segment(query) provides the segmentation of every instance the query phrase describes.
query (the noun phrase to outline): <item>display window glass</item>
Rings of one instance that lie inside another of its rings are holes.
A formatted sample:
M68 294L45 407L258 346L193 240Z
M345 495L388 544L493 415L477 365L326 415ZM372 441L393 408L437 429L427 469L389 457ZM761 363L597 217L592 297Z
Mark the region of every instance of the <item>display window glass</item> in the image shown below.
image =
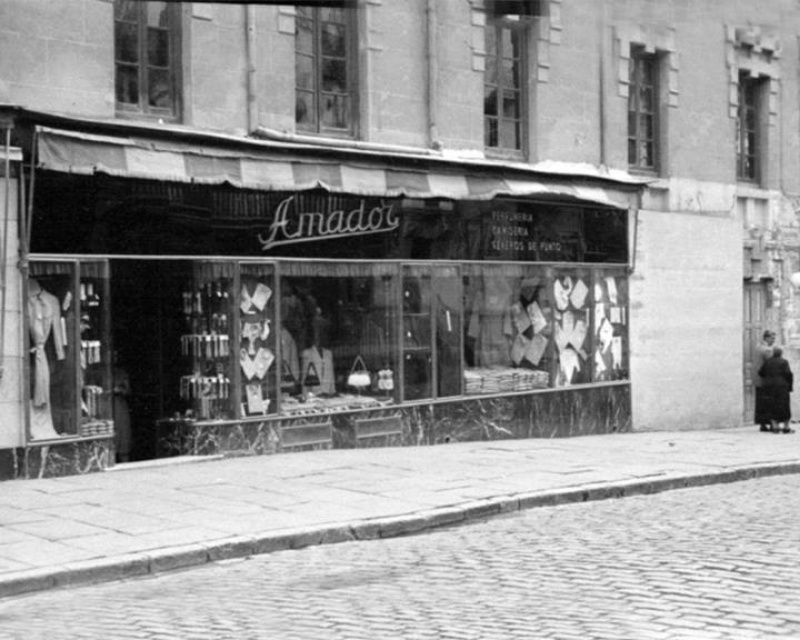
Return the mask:
M592 382L628 379L627 278L622 270L593 270L560 266L471 264L464 267L465 358L464 389L466 394L491 393L553 387L564 387Z
M593 303L593 334L592 349L593 381L628 380L629 376L628 278L623 270L608 270L594 272Z
M32 440L45 440L53 438L103 436L113 433L114 414L113 401L112 354L109 326L108 286L109 280L108 264L103 261L35 261L30 263L30 277L28 281L27 320L30 344L30 382L29 433Z
M334 263L297 261L280 263L280 327L282 344L281 353L281 409L285 411L306 411L314 408L333 409L365 407L394 402L399 385L396 373L398 365L397 310L399 271L396 264L360 262Z
M180 337L180 354L184 365L177 390L182 402L185 416L202 420L235 418L233 383L233 360L240 353L232 344L234 315L231 303L237 298L233 289L235 269L233 264L201 261L193 264L191 276L183 281L180 292L182 298L174 301L182 317L183 330Z
M291 345L278 330L276 319L277 299L275 279L275 267L271 264L242 264L240 268L240 278L238 298L239 332L239 343L236 351L240 380L240 414L246 417L274 413L277 409L278 375L284 373L278 366L277 359L279 337L282 357L287 366L281 384L295 384L297 371L295 367L287 365L297 356Z

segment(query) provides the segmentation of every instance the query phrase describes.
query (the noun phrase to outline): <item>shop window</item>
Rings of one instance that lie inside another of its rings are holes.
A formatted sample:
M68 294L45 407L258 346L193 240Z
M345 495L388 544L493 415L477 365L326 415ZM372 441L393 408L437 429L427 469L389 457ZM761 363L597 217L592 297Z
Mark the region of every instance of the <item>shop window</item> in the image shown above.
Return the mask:
M175 118L178 114L179 44L180 25L178 4L166 1L114 0L115 29L115 90L117 109L120 114L131 113L159 117Z
M250 404L243 402L242 414L266 413L270 405L269 400L251 386L265 380L267 371L275 357L266 340L268 336L268 314L272 288L266 287L262 290L248 278L242 278L241 293L234 292L234 267L230 264L210 262L198 262L192 266L192 277L182 283L180 301L174 300L176 314L179 309L182 317L182 331L180 337L180 351L182 369L177 390L184 417L203 420L231 418L235 416L234 369L232 362L235 357L247 373L242 386L249 394ZM234 300L241 305L242 321L241 344L233 345Z
M761 151L760 120L760 95L765 84L764 80L741 71L739 75L738 92L737 135L737 178L746 181L757 181L760 177L760 155Z
M527 31L524 27L501 21L491 21L486 28L486 54L484 78L484 145L486 149L515 154L522 154L523 148L525 99L524 80L526 75L524 71L525 39Z
M629 70L628 115L628 162L631 168L649 171L657 171L659 150L658 139L658 110L659 104L658 69L658 56L654 53L646 53L644 46L634 46L631 50Z
M625 273L617 270L602 271L596 270L593 275L594 283L592 327L593 325L593 339L591 343L592 355L593 381L625 380L629 378L628 321L628 280Z
M358 106L357 102L355 48L356 40L355 7L336 6L316 7L296 6L295 72L296 92L296 124L298 130L306 132L349 135L355 135Z
M367 407L394 401L398 388L397 292L398 274L396 265L376 263L325 263L291 262L281 264L280 291L281 347L281 407L284 411Z
M591 273L585 270L508 264L504 265L470 265L465 267L464 284L466 325L464 387L465 394L497 393L582 384L597 380L627 379L627 301L624 277L607 275L603 272Z
M112 351L110 342L108 292L108 265L104 262L53 262L37 261L31 263L27 305L30 342L30 435L33 441L67 437L111 436L114 428L114 406L112 368Z

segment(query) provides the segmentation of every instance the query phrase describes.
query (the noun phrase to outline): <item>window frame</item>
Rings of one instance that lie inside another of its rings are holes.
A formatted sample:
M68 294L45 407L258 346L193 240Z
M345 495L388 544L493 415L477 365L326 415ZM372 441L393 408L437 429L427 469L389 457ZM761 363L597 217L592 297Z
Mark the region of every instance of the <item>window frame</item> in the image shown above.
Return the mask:
M736 180L751 183L760 183L762 176L762 159L763 137L761 129L762 109L762 93L765 79L740 69L738 77L737 91L738 101L736 123ZM748 120L752 121L752 126L748 126Z
M345 89L341 93L349 102L347 117L347 124L346 128L327 127L322 124L321 96L325 93L322 88L323 61L322 44L324 23L320 12L330 7L295 7L295 21L310 20L312 32L312 50L310 54L298 49L297 31L295 35L295 99L296 103L295 128L298 133L331 137L354 138L359 135L360 108L358 54L357 48L358 36L357 8L346 2L332 4L332 8L342 10L344 14L344 22L334 24L343 24L345 29L345 52L343 57L347 76ZM315 110L314 119L311 124L300 123L297 113L298 98L301 92L313 95ZM313 86L310 90L298 84L297 63L301 55L310 58L313 74ZM303 10L308 10L309 15L302 15Z
M486 57L483 78L483 147L486 154L521 159L528 155L528 126L527 119L529 111L528 60L530 48L528 40L529 30L529 21L512 21L505 19L488 19L486 26ZM503 31L509 31L518 41L519 52L517 58L509 58L517 61L516 75L518 79L518 87L510 90L518 92L519 147L515 148L501 146L501 123L514 120L503 115L502 98L505 93L505 88L501 83L501 77L499 60L504 59L504 53L502 49ZM495 115L489 116L486 109L488 92L491 86L495 89L494 103ZM496 120L496 145L490 145L489 131L490 117ZM496 77L493 83L487 81L493 59L496 69ZM490 30L494 31L494 41L497 45L495 51L490 51L489 42Z
M180 120L182 109L182 16L180 3L164 2L170 24L166 29L169 38L168 49L169 60L166 69L168 74L172 105L168 108L150 106L149 68L147 33L149 26L147 22L147 11L150 5L148 1L134 3L136 11L137 45L138 62L132 63L120 60L117 56L117 28L120 21L117 16L117 12L119 0L113 1L114 20L114 90L116 114L121 117L141 117L174 121ZM137 79L139 88L137 104L120 101L118 90L119 72L121 66L137 68Z
M661 99L659 81L659 54L647 52L643 45L632 45L630 52L627 137L628 143L628 165L631 170L648 173L659 173L661 164L660 123L660 109ZM649 91L652 97L650 110L643 104L642 95L643 91ZM646 118L651 120L651 135L647 136L647 127L642 123ZM648 144L651 148L649 155L644 151Z

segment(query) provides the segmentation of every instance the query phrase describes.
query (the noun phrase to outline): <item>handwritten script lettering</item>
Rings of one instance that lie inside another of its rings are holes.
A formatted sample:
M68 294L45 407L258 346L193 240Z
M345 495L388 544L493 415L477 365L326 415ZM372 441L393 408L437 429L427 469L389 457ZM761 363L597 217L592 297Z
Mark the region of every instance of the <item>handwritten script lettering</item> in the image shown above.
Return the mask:
M380 205L367 209L365 201L361 201L359 206L349 211L342 209L325 212L301 212L296 209L294 196L290 196L279 203L276 209L275 218L266 235L259 233L258 238L264 251L277 246L296 243L385 232L399 228L399 218L392 203L381 201Z

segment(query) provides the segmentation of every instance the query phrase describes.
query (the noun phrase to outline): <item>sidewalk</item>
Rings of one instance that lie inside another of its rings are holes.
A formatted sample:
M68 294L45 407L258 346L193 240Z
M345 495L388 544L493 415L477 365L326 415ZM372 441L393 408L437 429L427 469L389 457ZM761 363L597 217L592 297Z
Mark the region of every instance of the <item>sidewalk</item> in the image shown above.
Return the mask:
M541 439L448 444L440 446L324 451L229 459L180 458L119 466L109 472L53 479L0 482L0 597L42 589L146 575L222 559L347 540L395 536L539 506L623 496L800 471L800 435L759 433L756 426L729 430L606 435L552 440Z

